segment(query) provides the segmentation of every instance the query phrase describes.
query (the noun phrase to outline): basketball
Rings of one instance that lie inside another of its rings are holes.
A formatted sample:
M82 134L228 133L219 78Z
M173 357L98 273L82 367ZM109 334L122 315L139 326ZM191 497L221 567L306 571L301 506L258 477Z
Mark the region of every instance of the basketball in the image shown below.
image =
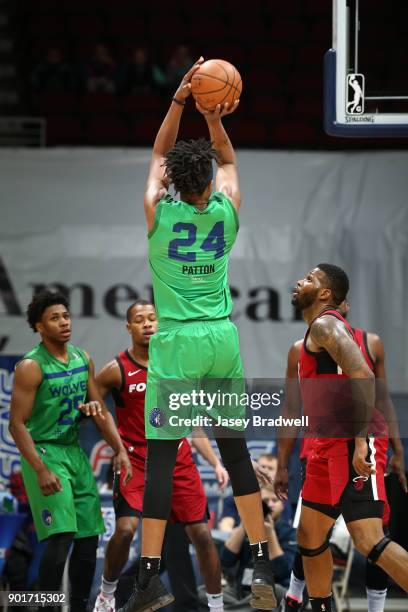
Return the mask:
M228 103L230 107L240 97L242 90L242 79L237 69L230 63L224 60L218 59L206 60L193 75L191 80L192 94L195 100L206 110L213 110L219 104L223 104Z

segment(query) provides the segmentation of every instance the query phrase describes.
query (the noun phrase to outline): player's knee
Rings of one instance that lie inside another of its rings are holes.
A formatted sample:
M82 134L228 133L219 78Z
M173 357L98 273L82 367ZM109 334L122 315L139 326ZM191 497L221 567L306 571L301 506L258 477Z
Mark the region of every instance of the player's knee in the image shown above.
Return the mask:
M132 541L135 534L135 528L130 522L122 524L116 526L115 537L119 540L121 544L130 544Z
M192 538L195 548L201 552L205 554L209 554L213 548L215 546L210 533L207 528L202 528L197 531Z
M299 546L302 547L309 547L313 545L313 540L310 533L304 526L302 523L300 523L297 530L297 541Z
M385 536L381 529L369 530L366 526L360 525L354 525L352 529L350 529L351 536L355 547L361 554L367 557L370 553L375 545Z

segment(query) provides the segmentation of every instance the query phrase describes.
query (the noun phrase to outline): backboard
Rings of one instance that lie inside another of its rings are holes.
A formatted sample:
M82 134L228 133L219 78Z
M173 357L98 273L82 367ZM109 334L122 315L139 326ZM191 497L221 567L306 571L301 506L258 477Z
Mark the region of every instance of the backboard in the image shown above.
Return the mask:
M334 136L351 137L408 137L408 2L404 0L333 0L333 47L325 54L324 69L324 128L327 133Z

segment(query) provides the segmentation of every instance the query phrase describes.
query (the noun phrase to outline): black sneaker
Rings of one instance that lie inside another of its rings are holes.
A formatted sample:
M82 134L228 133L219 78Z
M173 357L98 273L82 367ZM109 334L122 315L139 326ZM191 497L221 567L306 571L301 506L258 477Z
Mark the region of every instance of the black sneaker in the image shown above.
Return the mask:
M255 563L251 587L252 593L254 597L250 600L251 607L263 610L271 610L277 606L277 602L273 574L269 562L264 560L260 560Z
M132 595L123 607L118 610L118 612L151 612L164 607L172 603L175 599L173 595L168 592L158 575L152 575L146 588L142 590L136 580L134 584Z

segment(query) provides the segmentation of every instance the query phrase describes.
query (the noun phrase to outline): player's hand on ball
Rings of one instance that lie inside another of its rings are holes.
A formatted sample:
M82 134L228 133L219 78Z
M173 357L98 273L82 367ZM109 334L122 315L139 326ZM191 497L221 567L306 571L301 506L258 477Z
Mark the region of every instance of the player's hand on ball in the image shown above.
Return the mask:
M372 463L365 461L368 453L368 447L367 443L364 438L356 438L355 448L353 458L352 464L355 471L358 475L364 477L368 477L376 473L376 471Z
M102 409L101 404L97 401L91 401L84 404L79 405L78 408L85 416L98 417L103 420L105 420Z
M48 469L48 467L44 465L44 467L37 473L38 481L39 486L43 495L46 496L62 491L62 486L58 476Z
M132 469L131 464L125 449L121 448L115 455L113 461L114 474L120 475L123 468L125 470L125 474L124 483L126 485L132 477Z
M278 468L275 477L274 482L274 486L275 492L278 498L283 501L288 499L288 472L287 468L280 467L278 463Z
M204 58L201 56L195 63L190 70L186 73L181 82L174 96L177 100L182 101L186 100L191 93L191 79L193 75L200 66L204 61Z
M218 120L226 115L233 113L239 105L239 98L230 106L229 103L219 104L212 110L208 110L204 108L196 101L196 107L198 111L204 115L207 121Z

